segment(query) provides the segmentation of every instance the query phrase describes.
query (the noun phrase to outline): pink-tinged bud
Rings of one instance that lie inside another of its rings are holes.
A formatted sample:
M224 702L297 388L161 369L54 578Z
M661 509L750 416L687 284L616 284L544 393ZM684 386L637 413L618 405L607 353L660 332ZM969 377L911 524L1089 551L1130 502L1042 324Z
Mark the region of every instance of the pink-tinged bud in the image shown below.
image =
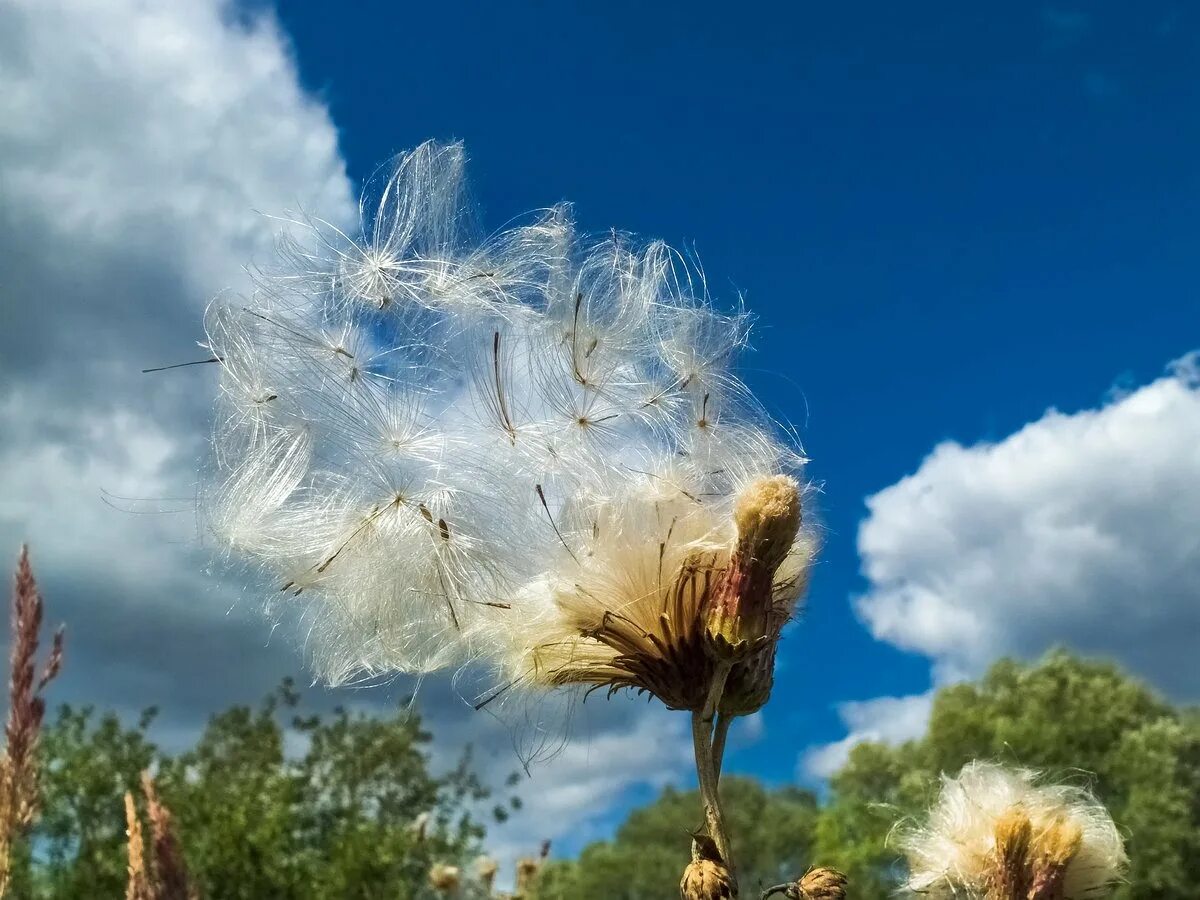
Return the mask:
M729 563L704 612L708 648L718 659L741 660L776 637L782 624L775 610L775 574L794 544L802 519L801 500L798 482L787 476L762 477L750 484L737 499L734 513L737 535Z

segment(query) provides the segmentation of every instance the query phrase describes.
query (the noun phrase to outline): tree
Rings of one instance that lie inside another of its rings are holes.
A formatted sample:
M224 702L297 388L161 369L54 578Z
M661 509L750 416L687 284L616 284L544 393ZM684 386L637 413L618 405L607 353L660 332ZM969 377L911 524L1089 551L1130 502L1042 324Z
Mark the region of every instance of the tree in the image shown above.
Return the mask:
M126 728L112 712L97 718L93 707L76 708L65 705L60 708L55 722L46 731L42 747L44 812L34 834L34 842L41 850L41 860L35 872L24 872L13 896L24 897L123 897L126 880L125 821L123 798L126 791L137 791L141 772L151 766L159 754L145 734L157 714L152 708L145 711L133 728Z
M146 737L155 713L148 711L134 727L124 727L113 714L97 717L93 709L63 707L43 743L45 813L33 836L36 858L18 857L12 896L26 898L123 897L125 892L127 856L123 794L140 791L141 772L152 768L162 802L171 810L191 878L202 897L235 900L366 898L409 898L421 895L434 862L463 862L478 851L484 828L468 811L489 793L471 772L469 752L445 775L431 773L428 752L431 737L414 713L375 717L337 709L329 717L299 714L300 697L287 681L258 708L236 707L212 718L194 747L176 756L163 752ZM413 825L424 812L429 814L422 828Z

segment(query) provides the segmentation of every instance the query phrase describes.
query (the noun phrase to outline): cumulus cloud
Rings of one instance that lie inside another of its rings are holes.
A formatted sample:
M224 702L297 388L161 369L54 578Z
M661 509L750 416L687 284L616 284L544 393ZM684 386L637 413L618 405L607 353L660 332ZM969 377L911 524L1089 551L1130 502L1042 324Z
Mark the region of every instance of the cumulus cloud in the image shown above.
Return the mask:
M1113 396L1101 407L1068 414L1053 410L1001 441L968 446L950 441L937 446L912 475L870 497L857 542L869 588L857 601L858 612L877 639L930 658L935 684L977 676L1000 655L1033 658L1056 644L1115 659L1181 702L1200 699L1200 668L1195 665L1200 618L1200 454L1200 375L1195 354L1172 365L1166 376L1133 391ZM846 725L863 737L881 729L895 711L892 697L851 706ZM814 766L828 770L838 751L828 746L809 752Z
M896 697L886 696L864 701L854 701L838 704L839 716L848 733L844 739L810 748L801 756L797 775L803 780L828 778L838 771L847 760L850 750L857 744L868 741L896 744L919 737L925 729L932 703L932 691L920 694Z
M70 2L66 0L19 0L0 6L0 294L5 324L0 331L0 548L30 541L52 615L69 621L74 634L63 692L122 707L162 702L170 715L200 715L235 678L207 675L213 661L184 648L264 644L265 636L225 618L233 599L203 574L205 557L193 516L194 474L206 432L211 376L201 371L152 379L139 373L146 364L195 358L201 311L216 291L247 288L246 263L268 252L276 227L255 211L308 205L333 218L350 219L355 206L327 112L301 91L287 44L269 17L240 17L225 3ZM282 654L259 649L248 668L283 671Z
M215 293L248 289L247 264L269 258L277 224L262 214L303 208L341 225L357 219L354 199L327 110L302 91L286 38L272 19L219 0L181 2L16 0L0 4L0 431L0 557L29 540L51 619L68 622L68 665L52 699L86 701L128 712L154 703L164 710L157 737L167 745L187 744L210 713L232 702L253 702L303 662L290 635L270 633L235 579L212 570L195 511L197 461L204 457L215 374L200 367L146 377L142 367L196 359L202 309ZM527 807L496 835L500 851L527 855L543 837L592 828L632 786L658 786L686 768L686 741L642 706L589 704L595 710L573 730L577 739L517 788ZM445 682L430 679L420 696L437 736L436 756L451 758L470 741L486 779L496 784L519 763L509 723L473 713ZM349 696L350 706L378 709L401 698L411 684ZM332 693L312 692L317 706L335 703ZM655 760L630 772L628 758Z

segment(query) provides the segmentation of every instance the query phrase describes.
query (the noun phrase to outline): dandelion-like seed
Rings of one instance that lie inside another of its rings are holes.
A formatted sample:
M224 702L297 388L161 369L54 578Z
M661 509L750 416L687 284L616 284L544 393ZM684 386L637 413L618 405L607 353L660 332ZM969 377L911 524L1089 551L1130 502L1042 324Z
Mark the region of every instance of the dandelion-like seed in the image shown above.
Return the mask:
M903 833L902 846L909 860L910 876L907 886L914 894L934 898L983 898L987 900L1063 900L1067 898L1094 898L1106 895L1120 875L1127 861L1121 837L1106 809L1089 792L1076 786L1040 784L1034 771L1007 769L991 763L974 762L967 765L956 778L944 777L941 794L926 824Z
M256 562L273 581L272 612L304 614L314 666L332 683L478 662L500 673L500 685L481 705L509 690L567 686L644 691L693 714L706 803L713 805L728 720L760 708L770 693L776 643L805 586L815 544L802 516L802 458L730 370L746 335L746 316L715 311L701 271L667 246L615 233L593 240L576 234L569 206L560 205L484 240L472 233L464 199L462 147L426 144L396 160L354 236L313 219L281 241L281 261L248 300L215 302L207 318L209 346L222 371L208 507L213 531L230 551ZM728 860L727 839L717 834L718 851Z

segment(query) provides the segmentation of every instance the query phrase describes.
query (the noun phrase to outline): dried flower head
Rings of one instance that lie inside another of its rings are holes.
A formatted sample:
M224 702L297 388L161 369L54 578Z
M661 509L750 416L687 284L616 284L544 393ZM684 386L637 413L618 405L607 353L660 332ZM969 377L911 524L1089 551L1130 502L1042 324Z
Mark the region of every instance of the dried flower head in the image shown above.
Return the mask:
M516 872L515 887L517 895L521 896L529 894L535 884L545 858L536 858L528 857L518 859L515 865Z
M213 530L230 550L258 562L274 581L273 610L300 609L309 619L310 647L317 667L329 681L438 669L478 658L494 666L509 684L626 687L649 691L672 707L697 708L714 648L738 664L729 674L729 712L751 711L769 693L774 641L802 591L814 549L812 530L801 527L801 459L729 369L746 336L746 317L715 312L701 272L660 242L641 245L619 233L592 240L576 235L566 204L483 240L471 233L463 197L462 147L426 144L398 159L352 237L319 220L299 223L281 243L281 261L249 299L214 303L207 318L208 344L222 371L208 509Z
M762 895L764 899L780 893L788 900L845 900L847 893L847 877L836 869L825 867L812 867L795 882L777 885L767 889Z
M450 894L458 890L461 883L461 874L459 868L455 866L441 863L436 863L430 869L428 875L430 885L437 891L444 894Z
M1119 877L1126 862L1123 841L1107 811L1089 792L1075 786L1040 784L1035 773L976 761L965 766L957 778L944 777L941 795L930 813L928 824L904 832L901 843L910 865L909 891L933 898L986 898L990 900L1053 900L1102 896Z
M705 835L700 834L693 837L691 861L685 869L680 882L680 900L727 900L738 896L737 882L721 856L713 840Z

